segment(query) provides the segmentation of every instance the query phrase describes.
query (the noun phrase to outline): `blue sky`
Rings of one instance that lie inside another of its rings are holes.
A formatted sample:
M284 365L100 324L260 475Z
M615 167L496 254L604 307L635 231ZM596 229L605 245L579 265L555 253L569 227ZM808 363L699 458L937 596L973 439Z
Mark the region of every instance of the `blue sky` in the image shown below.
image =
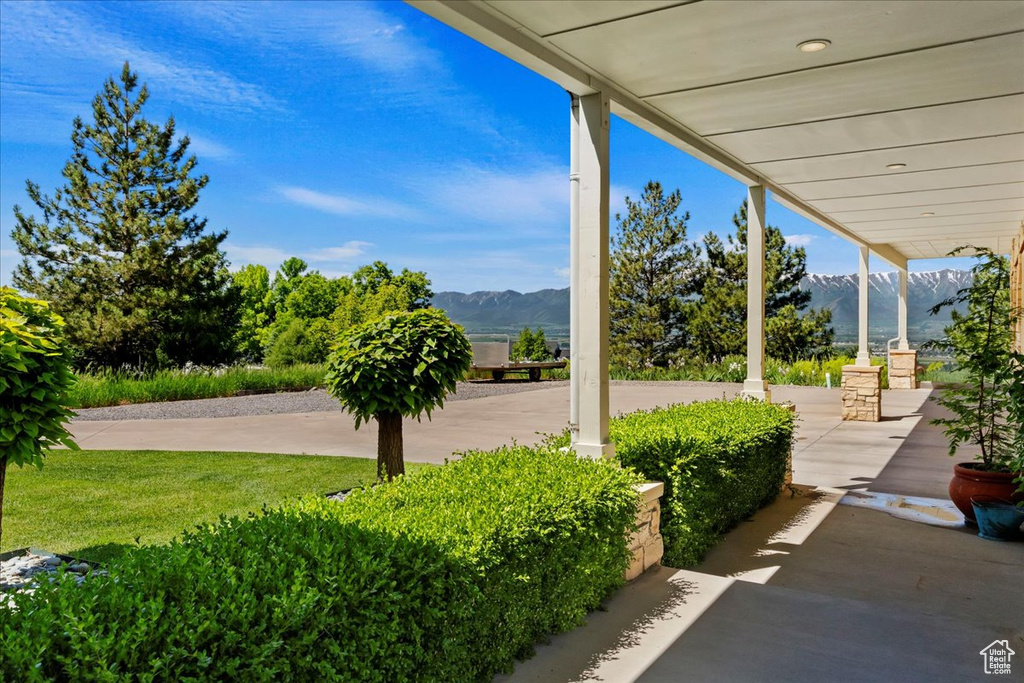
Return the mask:
M172 114L210 180L197 209L213 228L230 230L225 248L233 268L260 262L273 270L285 257L299 256L327 275L344 274L374 260L427 272L437 290L530 290L567 286L569 97L561 88L402 3L74 2L47 3L3 2L0 19L0 281L7 285L18 257L11 239L14 204L32 210L23 185L30 178L48 193L61 184L60 171L69 156L72 118L89 116L92 98L127 59L152 92L145 116L161 122ZM726 232L746 191L744 186L621 120L613 119L611 136L613 213L623 208L623 196L637 197L649 178L681 190L692 239L708 231ZM810 272L849 273L856 271L856 247L771 201L767 216L792 242L806 247ZM910 262L912 271L963 265L959 260ZM884 262L873 260L873 269L886 270Z

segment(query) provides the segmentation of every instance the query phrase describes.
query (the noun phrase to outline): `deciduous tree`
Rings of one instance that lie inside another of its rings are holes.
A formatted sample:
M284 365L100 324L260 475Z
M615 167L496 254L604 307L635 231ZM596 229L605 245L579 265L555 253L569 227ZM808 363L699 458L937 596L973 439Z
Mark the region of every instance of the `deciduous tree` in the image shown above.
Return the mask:
M373 417L378 423L377 476L390 480L404 472L402 416L419 418L424 411L429 418L433 408L443 408L443 397L455 391L456 383L464 377L471 364L471 347L461 328L450 322L444 312L437 309L423 309L415 311L394 313L342 331L330 358L326 381L329 392L356 418L356 428Z

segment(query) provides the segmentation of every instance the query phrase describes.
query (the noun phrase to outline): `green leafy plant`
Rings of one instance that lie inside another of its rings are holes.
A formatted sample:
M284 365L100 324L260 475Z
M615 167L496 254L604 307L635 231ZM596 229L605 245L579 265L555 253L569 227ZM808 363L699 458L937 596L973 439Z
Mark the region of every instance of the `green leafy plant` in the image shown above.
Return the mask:
M75 680L412 681L488 681L549 633L572 628L621 584L628 564L627 533L636 516L638 476L611 463L578 459L555 449L518 447L468 454L461 460L353 494L341 504L321 498L193 529L169 545L134 548L108 566L109 575L91 575L79 586L69 574L0 602L0 680Z
M471 347L460 326L454 325L439 309L422 309L417 311L396 313L342 331L330 357L325 380L329 391L355 417L356 428L373 417L378 423L378 477L390 480L404 472L402 417L419 417L425 412L429 420L433 407L443 408L443 398L455 390L457 382L464 377L471 364Z
M971 444L980 448L976 458L986 471L1014 471L1014 444L1019 441L1020 422L1014 423L1008 419L1010 409L1021 401L1014 391L1013 372L1021 372L1012 352L1012 323L1021 313L1011 308L1008 259L987 249L965 246L950 252L951 257L969 249L975 252L977 261L971 270L973 283L932 308L930 313L934 315L944 308L960 304L966 304L965 312L953 310L945 338L928 344L951 348L958 368L966 377L966 381L945 385L935 400L954 415L949 418L936 418L932 423L943 427L949 446L949 454L953 456L960 444Z
M7 465L12 463L20 467L31 465L42 468L46 448L59 445L77 449L65 425L73 414L64 405L65 396L75 379L70 370L71 353L63 335L64 321L51 310L47 302L21 297L12 288L4 287L0 289L0 537L2 537L3 497Z
M528 327L524 327L512 349L509 360L515 361L542 361L550 359L551 353L548 348L544 332L539 327L534 334Z
M1011 356L1009 361L1000 371L999 380L1006 382L1008 389L1007 416L1007 424L1011 426L1009 470L1018 474L1014 480L1018 485L1017 491L1024 494L1024 353L1014 352ZM1024 507L1024 500L1017 504Z
M782 489L794 434L794 415L787 407L739 399L728 401L698 402L632 413L610 420L610 435L616 446L616 456L622 464L636 470L646 478L664 482L661 529L665 545L664 563L673 567L695 566L724 533L774 499ZM567 431L550 442L555 446L568 445L569 436Z

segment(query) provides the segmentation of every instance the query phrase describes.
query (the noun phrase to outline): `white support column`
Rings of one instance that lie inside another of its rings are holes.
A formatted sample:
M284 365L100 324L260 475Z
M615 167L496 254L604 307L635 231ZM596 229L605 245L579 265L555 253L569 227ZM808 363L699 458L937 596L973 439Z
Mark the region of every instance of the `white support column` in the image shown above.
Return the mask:
M854 365L861 366L870 366L870 354L868 341L869 321L868 309L869 297L869 259L870 251L868 247L862 245L859 249L859 268L858 289L859 293L858 310L858 354Z
M907 335L908 327L908 268L898 268L898 281L899 285L898 300L898 338L899 336L898 348L902 350L909 350L909 344Z
M580 375L578 367L580 335L579 330L579 238L580 178L580 100L576 94L570 92L571 100L570 182L570 413L570 441L574 446L579 440L579 417Z
M578 280L572 284L578 288L578 329L575 359L570 373L576 375L579 389L578 409L579 421L579 435L574 447L579 455L593 458L612 457L615 452L609 436L609 389L608 366L609 318L609 151L610 101L604 92L580 97L579 116L580 129L579 144L579 206L577 243L578 257Z
M765 191L763 186L748 186L747 217L748 236L747 241L747 376L743 386L742 395L770 402L770 393L765 375Z

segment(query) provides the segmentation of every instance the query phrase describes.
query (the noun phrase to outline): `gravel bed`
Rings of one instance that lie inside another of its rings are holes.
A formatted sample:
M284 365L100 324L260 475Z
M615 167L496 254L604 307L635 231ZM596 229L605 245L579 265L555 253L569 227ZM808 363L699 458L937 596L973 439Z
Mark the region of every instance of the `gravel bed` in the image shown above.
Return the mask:
M30 592L34 590L33 583L43 578L56 574L61 567L74 574L76 581L80 584L89 573L106 574L106 570L94 569L88 562L68 563L56 555L28 552L0 562L0 600L7 600L9 605L14 603L3 593L22 592Z
M322 388L299 392L285 392L234 397L150 403L77 410L75 421L83 421L210 418L337 411L343 410L338 401L332 398ZM552 381L530 382L525 380L496 382L485 380L472 382L459 383L455 394L448 397L446 402L481 398L491 396L567 386L568 381Z

